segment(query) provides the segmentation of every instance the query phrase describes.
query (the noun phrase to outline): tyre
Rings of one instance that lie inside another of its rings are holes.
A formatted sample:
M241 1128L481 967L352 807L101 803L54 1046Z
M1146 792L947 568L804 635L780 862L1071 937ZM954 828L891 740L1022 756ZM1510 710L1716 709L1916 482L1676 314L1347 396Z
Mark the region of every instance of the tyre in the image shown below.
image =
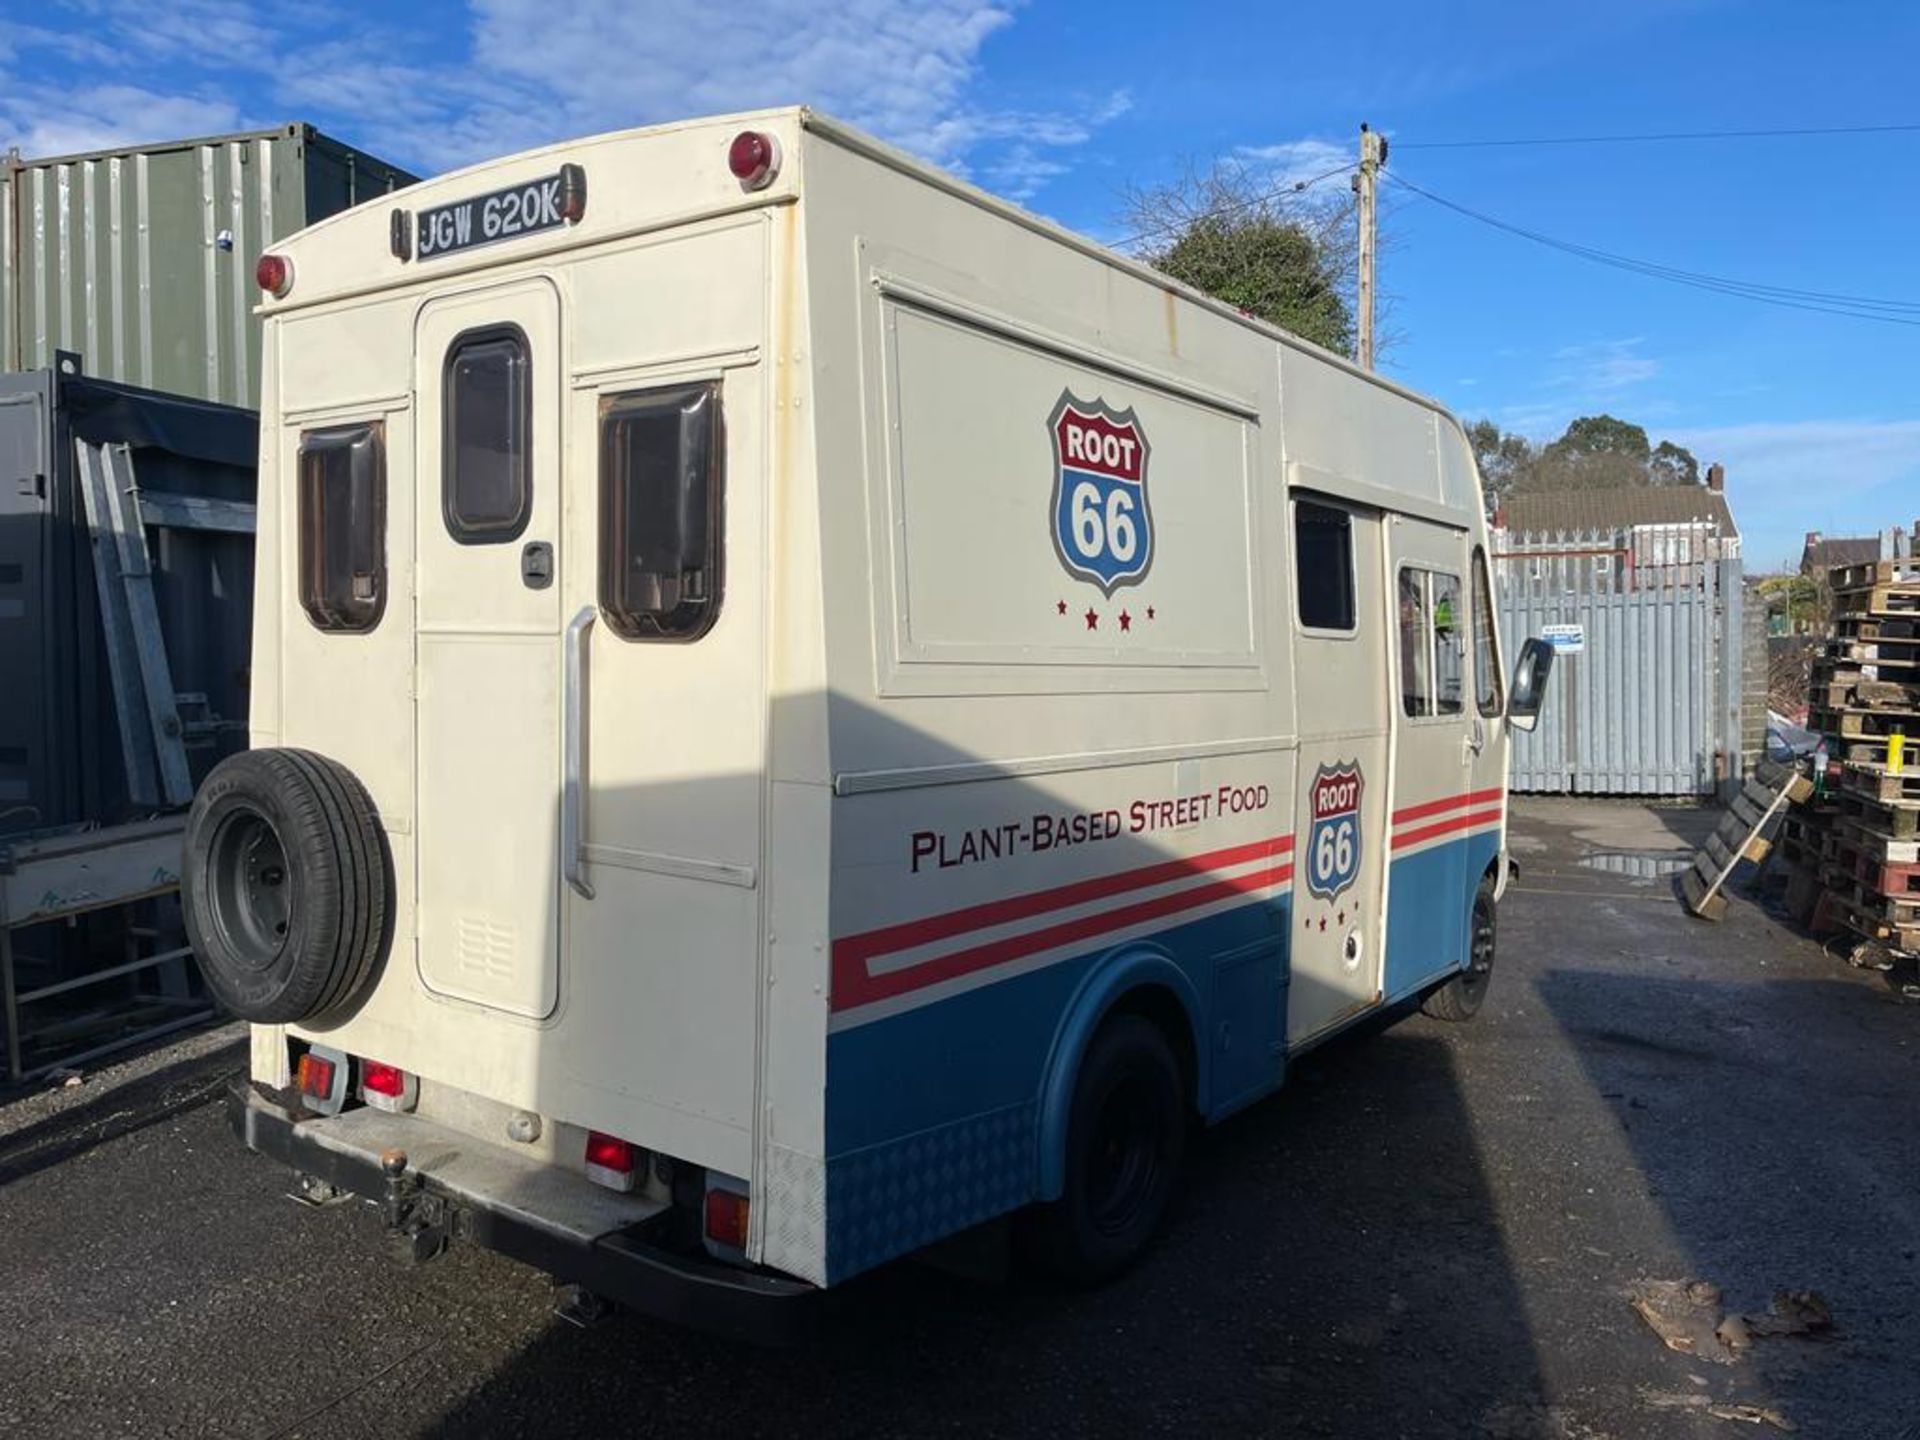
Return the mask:
M185 836L181 891L187 931L209 988L226 1009L256 1024L325 1020L342 1014L363 998L391 941L391 860L368 793L349 769L325 757L298 749L266 748L233 755L214 768L194 799Z
M1023 1249L1036 1268L1070 1283L1091 1284L1117 1275L1139 1256L1165 1219L1183 1161L1188 1125L1188 1100L1178 1063L1161 1030L1144 1016L1123 1013L1108 1020L1097 1033L1081 1063L1069 1114L1064 1189L1059 1199L1034 1208L1023 1217Z
M1482 1005L1490 981L1495 953L1496 929L1496 908L1494 878L1490 875L1482 878L1475 894L1470 918L1468 966L1427 994L1420 1007L1427 1015L1451 1022L1463 1022L1473 1018Z

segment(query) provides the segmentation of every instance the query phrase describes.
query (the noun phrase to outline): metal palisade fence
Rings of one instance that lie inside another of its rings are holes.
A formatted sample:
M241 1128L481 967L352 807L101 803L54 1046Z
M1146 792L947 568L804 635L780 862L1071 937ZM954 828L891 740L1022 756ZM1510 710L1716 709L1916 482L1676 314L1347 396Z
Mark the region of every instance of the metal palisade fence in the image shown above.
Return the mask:
M1611 533L1504 534L1495 563L1501 630L1510 656L1529 635L1553 641L1557 656L1538 728L1513 737L1510 786L1516 792L1608 795L1709 796L1736 782L1742 771L1742 567L1739 558L1723 558L1718 533L1709 527L1689 527L1683 532L1648 539Z

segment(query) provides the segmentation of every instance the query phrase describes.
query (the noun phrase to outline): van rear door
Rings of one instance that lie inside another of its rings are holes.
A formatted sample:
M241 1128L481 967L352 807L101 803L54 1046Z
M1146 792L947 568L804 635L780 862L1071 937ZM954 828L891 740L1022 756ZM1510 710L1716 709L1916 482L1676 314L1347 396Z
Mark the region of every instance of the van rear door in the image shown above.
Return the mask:
M560 306L550 282L534 280L430 300L417 317L415 342L416 452L416 931L420 976L430 990L517 1015L541 1019L557 1004L560 943L558 804L561 776L561 703Z

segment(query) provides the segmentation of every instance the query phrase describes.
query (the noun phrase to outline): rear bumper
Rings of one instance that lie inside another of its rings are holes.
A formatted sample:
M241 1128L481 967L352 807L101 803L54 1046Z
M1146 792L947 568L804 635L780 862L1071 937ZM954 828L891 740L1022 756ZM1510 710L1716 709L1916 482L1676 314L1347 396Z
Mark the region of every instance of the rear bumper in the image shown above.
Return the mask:
M407 1184L434 1197L442 1213L458 1216L458 1235L650 1316L699 1329L763 1343L784 1343L797 1338L820 1292L807 1282L728 1266L665 1248L653 1236L659 1226L649 1220L591 1235L543 1224L526 1210L441 1183L432 1173L408 1170ZM342 1143L336 1135L322 1141L318 1117L291 1111L244 1079L233 1082L227 1097L228 1120L235 1133L251 1149L378 1205L392 1193L379 1152Z

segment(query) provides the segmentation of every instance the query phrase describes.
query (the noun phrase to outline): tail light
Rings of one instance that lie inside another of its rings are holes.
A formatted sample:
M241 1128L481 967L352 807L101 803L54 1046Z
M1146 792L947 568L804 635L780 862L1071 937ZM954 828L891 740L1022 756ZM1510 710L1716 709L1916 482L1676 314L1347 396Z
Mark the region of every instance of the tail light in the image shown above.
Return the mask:
M390 1112L410 1111L416 1106L418 1095L418 1081L416 1077L392 1065L372 1060L362 1060L360 1071L360 1094L363 1101L372 1107Z
M777 138L764 132L744 131L734 137L729 147L728 162L730 171L746 190L760 190L771 184L778 172L782 160Z
M588 1178L605 1187L622 1192L631 1192L637 1184L637 1149L628 1142L599 1132L589 1132L585 1149L585 1168Z
M301 1095L304 1108L319 1114L332 1116L341 1112L347 1098L349 1061L345 1054L325 1046L311 1045L299 1054L295 1067L295 1087Z
M293 265L288 257L272 253L263 253L256 262L255 277L258 287L275 298L282 298L290 292L293 284Z

